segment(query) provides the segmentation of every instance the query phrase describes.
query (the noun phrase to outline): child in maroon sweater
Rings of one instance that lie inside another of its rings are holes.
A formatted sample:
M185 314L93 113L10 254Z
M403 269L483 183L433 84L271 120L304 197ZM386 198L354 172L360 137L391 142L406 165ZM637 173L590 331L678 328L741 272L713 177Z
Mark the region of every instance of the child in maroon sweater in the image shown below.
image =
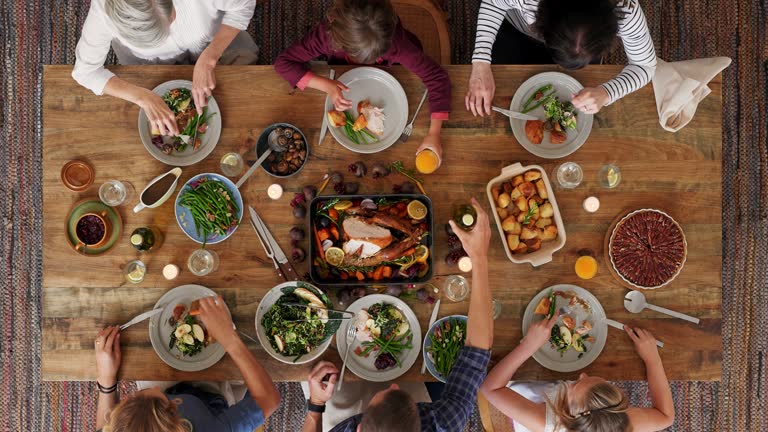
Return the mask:
M442 150L440 142L440 130L450 111L451 89L450 79L446 71L425 54L417 37L403 28L389 0L336 0L328 13L328 19L321 22L300 41L295 43L279 55L275 63L275 70L292 85L303 90L308 87L323 91L328 94L338 111L351 109L351 101L345 99L343 92L350 90L340 82L313 74L305 63L320 56L325 56L329 64L366 64L387 65L400 64L421 78L427 88L431 118L430 130L417 150L432 149L442 160Z

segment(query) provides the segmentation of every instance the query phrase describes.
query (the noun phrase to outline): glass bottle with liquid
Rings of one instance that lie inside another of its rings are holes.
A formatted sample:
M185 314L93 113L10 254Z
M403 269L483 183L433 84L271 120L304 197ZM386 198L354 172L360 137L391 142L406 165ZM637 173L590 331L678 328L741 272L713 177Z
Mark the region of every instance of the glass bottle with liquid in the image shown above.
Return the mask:
M140 252L146 252L157 249L162 245L163 239L163 234L157 227L151 226L141 227L134 230L131 235L130 241L134 248Z
M465 203L466 204L461 204L454 207L453 218L455 223L461 228L466 231L469 231L473 229L476 223L477 215L475 208L471 204Z

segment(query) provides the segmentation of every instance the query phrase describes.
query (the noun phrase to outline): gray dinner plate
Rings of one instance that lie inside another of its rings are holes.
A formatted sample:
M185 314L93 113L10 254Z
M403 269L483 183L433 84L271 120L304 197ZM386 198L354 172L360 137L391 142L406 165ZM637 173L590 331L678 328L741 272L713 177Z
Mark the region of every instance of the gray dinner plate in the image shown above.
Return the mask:
M201 146L195 151L190 144L183 152L174 151L168 156L151 142L151 126L143 109L139 110L138 121L139 134L143 144L149 153L158 160L168 165L175 166L188 166L201 161L211 153L216 146L220 137L222 125L222 119L219 107L215 99L211 96L208 101L207 117L213 114L208 121L208 128L204 134L197 134L201 142ZM159 85L152 90L161 97L174 88L192 88L192 82L188 80L172 80Z

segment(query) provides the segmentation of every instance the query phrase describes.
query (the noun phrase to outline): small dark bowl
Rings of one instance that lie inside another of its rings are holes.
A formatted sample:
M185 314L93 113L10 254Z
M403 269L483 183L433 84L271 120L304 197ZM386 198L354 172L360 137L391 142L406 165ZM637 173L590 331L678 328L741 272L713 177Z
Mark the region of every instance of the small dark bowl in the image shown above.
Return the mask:
M309 148L309 144L304 133L294 125L286 123L275 123L265 128L259 137L256 146L256 152L257 158L269 149L268 137L271 132L278 127L291 128L300 134L304 142L304 146L306 151L306 155L300 166L294 171L287 174L282 174L274 172L270 169L271 162L267 160L263 161L261 166L268 174L278 178L286 178L295 175L302 170L310 155Z

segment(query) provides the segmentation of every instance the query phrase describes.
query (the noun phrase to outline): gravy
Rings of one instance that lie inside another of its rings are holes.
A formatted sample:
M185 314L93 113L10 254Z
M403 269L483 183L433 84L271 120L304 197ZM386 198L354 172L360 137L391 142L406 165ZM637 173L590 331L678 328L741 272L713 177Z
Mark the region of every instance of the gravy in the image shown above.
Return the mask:
M177 178L174 173L170 172L155 182L141 194L141 199L142 203L147 206L151 206L162 198L168 191L176 180Z

